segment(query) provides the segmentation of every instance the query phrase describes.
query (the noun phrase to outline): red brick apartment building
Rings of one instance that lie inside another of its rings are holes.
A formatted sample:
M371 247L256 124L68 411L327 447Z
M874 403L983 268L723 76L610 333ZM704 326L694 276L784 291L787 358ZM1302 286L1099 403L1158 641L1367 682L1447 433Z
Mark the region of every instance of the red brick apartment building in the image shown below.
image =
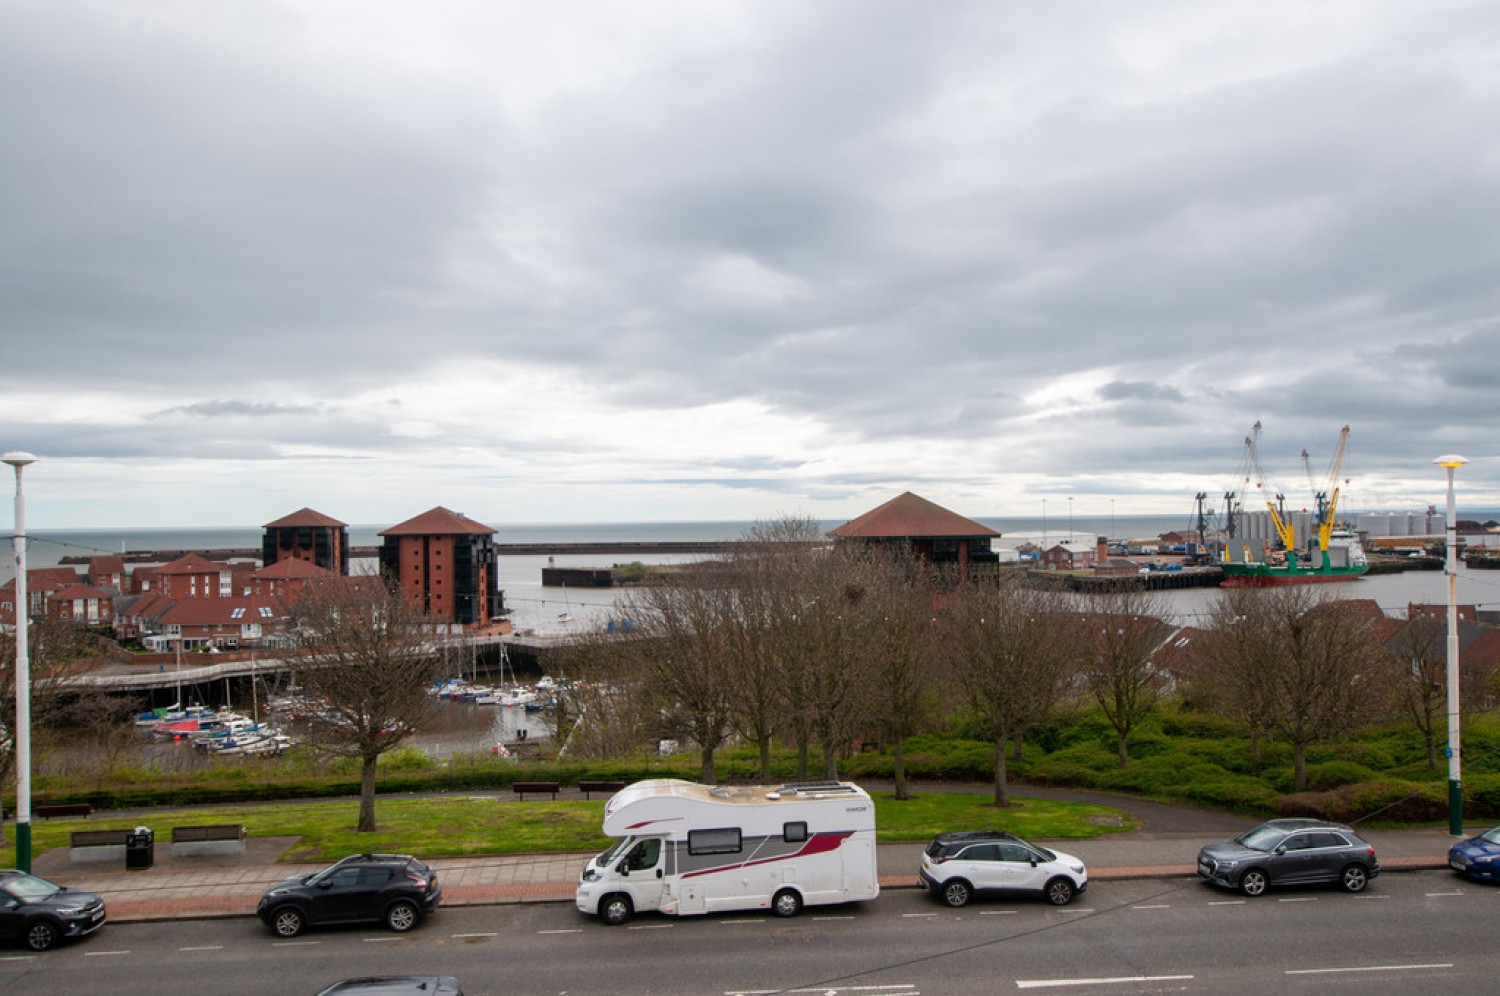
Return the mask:
M305 507L295 512L263 526L262 564L266 569L290 558L305 561L338 575L349 575L349 551L348 528L344 522Z
M484 626L497 618L501 609L493 537L496 530L440 506L381 532L380 566L383 573L394 580L413 603L435 619L468 627Z

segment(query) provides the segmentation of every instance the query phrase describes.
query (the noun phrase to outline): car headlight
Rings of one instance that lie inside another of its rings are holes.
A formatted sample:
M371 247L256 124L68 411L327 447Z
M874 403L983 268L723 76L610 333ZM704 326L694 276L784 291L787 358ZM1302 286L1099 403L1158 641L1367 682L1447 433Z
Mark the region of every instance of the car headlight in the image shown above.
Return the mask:
M1493 863L1500 855L1489 854L1487 855L1478 856L1472 859L1472 863Z
M1076 874L1083 874L1085 870L1085 866L1081 863L1076 863L1069 866Z

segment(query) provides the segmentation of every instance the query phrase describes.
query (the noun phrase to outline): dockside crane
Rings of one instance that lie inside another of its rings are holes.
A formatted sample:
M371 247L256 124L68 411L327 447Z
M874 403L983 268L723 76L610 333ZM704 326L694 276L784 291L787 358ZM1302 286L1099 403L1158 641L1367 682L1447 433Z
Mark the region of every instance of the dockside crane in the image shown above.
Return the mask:
M1286 517L1284 507L1285 495L1273 487L1274 501L1267 498L1265 502L1275 531L1285 553L1290 567L1295 564L1296 556L1294 527ZM1247 455L1256 475L1256 488L1263 488L1268 481L1260 459L1258 440L1262 425L1258 419L1252 427L1252 435L1246 439Z
M1310 483L1313 489L1317 512L1317 528L1318 542L1324 568L1331 567L1331 559L1328 552L1331 535L1335 522L1341 487L1339 477L1346 450L1350 427L1346 425L1342 427L1326 484L1320 489L1312 474L1310 459L1305 449L1302 455Z

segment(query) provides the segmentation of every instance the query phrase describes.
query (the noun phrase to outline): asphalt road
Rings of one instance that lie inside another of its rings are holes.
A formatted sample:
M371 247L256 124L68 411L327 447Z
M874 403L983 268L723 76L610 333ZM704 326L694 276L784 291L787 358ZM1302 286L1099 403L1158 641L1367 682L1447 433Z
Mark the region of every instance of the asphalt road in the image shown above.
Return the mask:
M808 910L794 920L742 914L687 918L641 915L624 928L608 928L560 903L443 909L410 935L394 935L368 928L326 930L279 942L253 919L114 924L89 939L40 956L0 947L0 991L8 994L182 994L186 996L313 993L342 976L416 972L457 975L470 996L497 994L660 994L664 996L765 996L782 991L835 996L962 996L984 992L1278 994L1488 994L1496 991L1493 926L1500 911L1500 889L1461 881L1446 872L1384 874L1361 896L1326 888L1281 891L1252 900L1183 878L1096 882L1071 906L1057 910L1038 902L981 902L955 911L916 891L893 891L870 903Z

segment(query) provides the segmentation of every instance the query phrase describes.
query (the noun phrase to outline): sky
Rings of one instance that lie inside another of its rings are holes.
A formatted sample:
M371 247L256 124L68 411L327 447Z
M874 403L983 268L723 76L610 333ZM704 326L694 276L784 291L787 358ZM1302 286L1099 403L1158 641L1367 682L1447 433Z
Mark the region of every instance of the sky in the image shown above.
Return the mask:
M1469 458L1456 477L1460 508L1500 506L1500 4L1471 2L943 0L548 0L319 0L0 0L0 448L36 454L23 479L30 527L259 526L306 505L349 523L396 523L438 504L489 523L846 519L909 490L967 516L1036 516L1044 508L1188 515L1195 493L1286 494L1293 505L1336 483L1344 509L1420 509L1445 500L1444 453ZM1261 471L1243 470L1254 423ZM1333 462L1343 425L1352 429L1338 475Z

